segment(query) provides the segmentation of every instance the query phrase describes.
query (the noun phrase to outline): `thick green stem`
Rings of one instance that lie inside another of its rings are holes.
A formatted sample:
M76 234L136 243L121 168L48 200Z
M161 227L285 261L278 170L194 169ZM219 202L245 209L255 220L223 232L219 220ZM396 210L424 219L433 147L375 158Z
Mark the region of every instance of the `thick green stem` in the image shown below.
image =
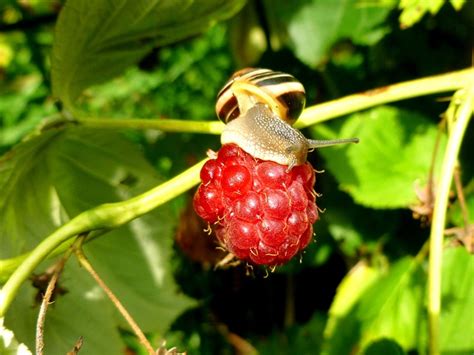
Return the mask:
M199 182L199 172L206 160L204 160L177 176L148 191L129 200L116 203L104 204L80 214L48 236L28 255L13 273L0 292L0 318L4 316L20 287L39 264L43 260L62 243L79 234L103 228L116 228L148 212L181 194L191 188Z
M408 81L371 90L362 93L351 95L325 103L312 106L305 109L295 125L298 128L303 128L341 116L372 107L378 105L421 96L456 90L466 87L474 80L474 68L471 68L462 70L415 80Z
M463 93L462 102L457 111L456 118L450 132L446 150L444 154L442 166L441 170L442 172L439 183L435 192L435 200L431 230L430 235L430 250L428 280L428 310L429 332L429 350L431 355L436 355L440 354L439 342L440 336L441 287L441 275L443 244L443 240L446 218L446 213L451 185L458 155L464 134L473 111L474 101L474 82L471 82L471 86L466 88L466 92Z

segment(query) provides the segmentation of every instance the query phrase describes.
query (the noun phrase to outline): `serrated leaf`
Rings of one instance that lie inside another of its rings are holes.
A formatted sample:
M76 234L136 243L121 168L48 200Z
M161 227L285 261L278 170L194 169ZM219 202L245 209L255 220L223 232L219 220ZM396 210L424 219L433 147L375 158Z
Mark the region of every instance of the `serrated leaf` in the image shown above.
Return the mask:
M344 123L342 129L336 134L330 131L323 125L313 127L313 131L318 138L350 137L355 136L360 138L360 144L334 148L320 149L320 154L326 159L327 170L335 176L339 183L341 188L349 193L357 203L374 208L399 208L406 207L418 203L416 191L417 186L422 188L427 182L437 135L437 126L431 123L424 117L416 113L385 106L350 116ZM439 169L445 145L445 136L442 136L437 155L435 174Z
M74 128L39 136L19 145L5 157L0 165L0 189L7 192L0 197L0 231L3 257L13 256L29 250L61 224L81 212L103 203L125 200L160 183L155 171L145 160L137 148L118 134L97 130ZM145 331L164 332L178 315L194 302L179 293L172 277L169 262L172 243L173 219L167 207L163 206L155 211L97 239L86 246L85 251L95 268L132 314ZM83 352L90 354L119 353L122 345L117 329L118 325L126 326L95 283L78 267L76 262L70 261L61 280L61 286L67 289L68 293L58 298L47 316L45 340L50 353L63 353L70 350L79 336L84 336ZM33 306L33 296L36 291L31 285L25 285L7 315L6 322L19 339L31 347L34 342L34 324L38 308Z
M443 254L442 275L442 293L440 343L441 350L445 353L463 353L468 354L474 352L474 321L474 256L470 254L462 247L446 249Z
M291 1L270 1L266 0L265 5L270 24L270 31L282 34L282 40L292 48L299 59L311 67L316 67L327 56L330 49L333 45L342 40L348 39L358 44L369 45L376 43L387 31L383 23L390 10L389 6L378 6L367 4L362 4L356 1L344 1L340 0L332 1L305 0Z
M88 0L68 0L62 10L58 19L52 57L52 74L53 94L63 101L64 105L69 109L73 109L74 102L85 88L108 80L119 74L127 67L138 62L142 57L154 47L172 43L199 33L206 29L215 22L229 17L238 11L244 4L244 0L233 0L229 1L219 0L206 1L202 0L173 1L145 0L121 0L117 1L97 0L92 2Z
M399 7L402 11L399 18L400 26L403 28L407 28L412 26L416 23L420 21L424 14L429 11L433 15L437 13L443 4L445 0L401 0Z

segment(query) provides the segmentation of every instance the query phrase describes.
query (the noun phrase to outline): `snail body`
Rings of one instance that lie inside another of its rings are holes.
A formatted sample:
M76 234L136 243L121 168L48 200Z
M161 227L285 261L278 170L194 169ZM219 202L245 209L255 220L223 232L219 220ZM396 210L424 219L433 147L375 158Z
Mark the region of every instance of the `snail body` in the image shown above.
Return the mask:
M218 94L216 106L216 112L218 117L227 124L221 136L221 144L233 143L256 158L273 161L279 164L287 165L289 171L293 166L305 164L308 150L319 147L358 141L357 139L323 140L314 140L308 139L298 130L292 127L304 108L306 99L304 87L299 81L289 74L272 71L268 69L246 68L235 73Z

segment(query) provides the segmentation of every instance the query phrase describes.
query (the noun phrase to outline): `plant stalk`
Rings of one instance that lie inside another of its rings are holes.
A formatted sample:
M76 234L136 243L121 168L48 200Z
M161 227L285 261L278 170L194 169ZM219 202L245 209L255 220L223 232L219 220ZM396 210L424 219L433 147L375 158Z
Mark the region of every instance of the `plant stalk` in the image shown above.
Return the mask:
M443 159L441 171L442 173L438 186L435 193L435 199L431 229L430 234L430 249L428 279L428 312L429 334L429 354L436 355L440 354L440 347L439 343L440 335L441 288L442 257L443 247L443 239L446 220L446 214L450 190L460 148L464 134L473 111L474 99L474 85L466 88L461 104L456 112L456 118L454 124L452 125Z

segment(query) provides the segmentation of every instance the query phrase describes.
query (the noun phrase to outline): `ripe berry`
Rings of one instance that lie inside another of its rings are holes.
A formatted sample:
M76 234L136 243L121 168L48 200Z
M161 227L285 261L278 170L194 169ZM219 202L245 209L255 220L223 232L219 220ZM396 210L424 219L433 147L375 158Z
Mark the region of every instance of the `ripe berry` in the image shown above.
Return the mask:
M312 225L318 218L318 211L315 201L316 194L313 188L316 174L309 163L294 167L287 173L287 166L254 158L233 144L226 144L219 151L216 158L206 162L201 171L201 184L193 199L195 211L206 221L215 226L214 230L220 243L238 258L257 264L270 266L284 264L307 246L312 239L313 231Z

